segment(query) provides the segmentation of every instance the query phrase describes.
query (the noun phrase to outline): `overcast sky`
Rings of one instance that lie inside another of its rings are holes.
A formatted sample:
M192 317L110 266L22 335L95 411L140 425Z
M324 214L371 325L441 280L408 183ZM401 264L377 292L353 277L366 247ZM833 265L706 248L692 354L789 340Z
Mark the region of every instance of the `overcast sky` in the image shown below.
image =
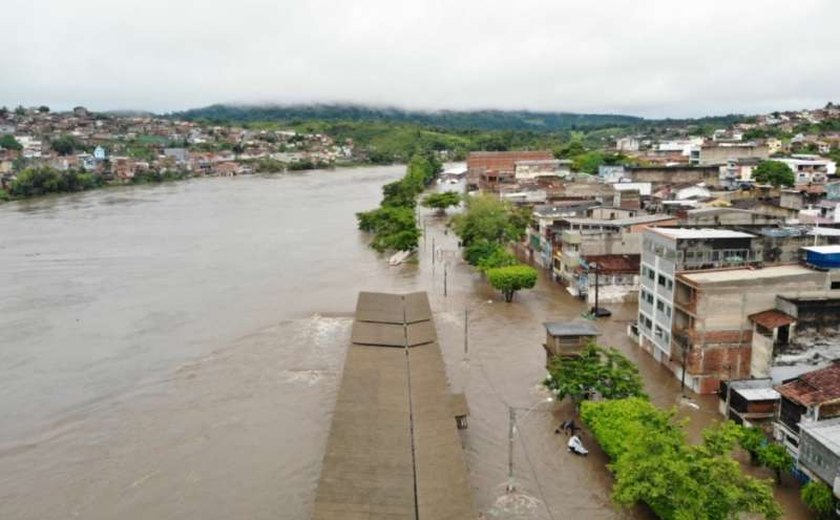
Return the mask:
M61 110L80 104L95 109L181 110L219 102L255 103L352 102L426 109L530 109L681 117L819 107L840 97L840 0L599 0L506 0L340 0L4 0L0 27L0 106L47 104Z

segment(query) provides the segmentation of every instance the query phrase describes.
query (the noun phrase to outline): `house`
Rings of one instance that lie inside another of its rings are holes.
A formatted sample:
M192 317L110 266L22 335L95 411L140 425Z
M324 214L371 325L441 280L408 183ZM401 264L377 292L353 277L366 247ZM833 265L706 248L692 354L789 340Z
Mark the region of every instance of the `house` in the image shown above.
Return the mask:
M817 155L801 154L795 154L790 157L774 158L774 160L787 164L795 174L796 178L796 183L826 183L828 176L836 175L836 163L829 159L824 159Z
M600 165L598 169L598 176L601 181L607 183L616 183L625 180L625 175L626 175L624 166L620 165Z
M102 161L106 159L106 153L105 149L101 146L96 146L93 153L93 156L96 161Z
M543 345L546 355L546 367L548 367L552 358L559 356L578 356L585 346L596 339L601 334L592 322L586 321L571 321L561 322L547 322L543 323L546 330L546 341Z
M805 254L804 260L810 265L820 269L836 269L840 268L840 245L828 245L824 246L817 246L803 247Z
M719 410L722 415L738 424L750 427L759 427L772 421L776 416L780 400L780 394L774 389L770 377L760 379L744 379L721 382L719 390Z
M610 302L635 302L639 293L639 276L640 254L589 255L581 258L580 264L575 270L574 279L569 288L572 293L594 305L597 296L599 303Z
M700 393L714 393L722 380L750 377L755 314L774 307L778 293L785 292L824 290L829 280L828 273L796 265L787 264L761 268L745 268L723 269L679 273L675 277L673 296L674 307L671 331L673 339L669 356L669 368L685 380L694 391Z
M515 178L515 166L517 161L548 161L555 160L552 152L548 150L537 151L493 152L488 151L476 152L470 152L467 159L467 172L468 185L485 189L498 190L500 184L512 182Z
M564 282L572 293L579 296L584 294L579 292L581 272L578 268L588 258L594 256L612 256L637 255L641 254L642 233L649 225L676 225L678 219L665 215L636 215L635 211L618 208L596 208L592 210L597 217L565 217L557 219L553 227L553 251L552 270L555 280ZM619 259L615 262L624 262Z
M836 500L840 498L840 418L800 424L800 432L799 455L797 459L797 468L806 474L812 479L820 480L832 489Z
M803 374L775 388L781 396L779 414L774 426L774 435L796 459L799 455L801 426L812 424L840 417L840 360L836 360L827 367Z
M695 147L691 150L689 164L697 166L720 165L729 163L731 161L750 158L767 159L771 153L768 146L751 142L746 143L725 143L705 144Z

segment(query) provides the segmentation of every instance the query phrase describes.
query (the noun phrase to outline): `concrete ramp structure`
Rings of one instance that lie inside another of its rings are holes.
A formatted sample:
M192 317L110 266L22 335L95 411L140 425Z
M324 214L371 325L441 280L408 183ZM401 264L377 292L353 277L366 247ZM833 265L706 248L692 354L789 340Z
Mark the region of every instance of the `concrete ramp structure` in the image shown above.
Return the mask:
M357 301L356 314L315 500L312 518L316 520L401 520L469 520L477 518L463 453L442 357L426 293L394 294L361 292Z

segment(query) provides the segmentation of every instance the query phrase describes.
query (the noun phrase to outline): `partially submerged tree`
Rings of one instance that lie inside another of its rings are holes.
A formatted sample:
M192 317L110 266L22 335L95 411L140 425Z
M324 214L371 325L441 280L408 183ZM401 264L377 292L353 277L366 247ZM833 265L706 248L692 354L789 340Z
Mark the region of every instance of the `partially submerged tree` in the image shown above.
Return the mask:
M758 453L760 463L773 471L776 479L777 485L781 483L781 473L790 469L793 464L793 459L785 447L780 444L773 443L765 446Z
M446 191L445 192L433 193L426 196L421 203L423 207L432 208L436 209L439 214L445 214L447 207L459 206L462 197L456 192Z
M465 246L482 239L491 242L504 243L508 241L521 239L524 235L527 221L522 214L509 204L490 196L477 196L466 198L466 211L452 218L452 227Z
M815 514L817 518L824 519L831 518L835 508L836 500L830 487L820 481L813 480L804 485L800 492L801 499L810 510Z
M587 401L582 404L582 417L612 461L610 467L615 477L613 497L620 505L631 506L638 502L645 502L661 519L680 520L729 520L742 517L744 513L758 514L769 520L779 519L781 512L773 497L772 488L767 482L746 475L728 451L735 446L737 430L730 426L705 431L703 444L691 446L686 443L681 424L675 420L674 413L660 410L643 398L629 398L620 400Z
M537 279L537 271L533 268L523 264L510 266L493 268L486 271L486 275L490 284L496 289L502 292L506 302L511 302L516 292L522 289L526 289L533 288Z
M631 397L644 397L643 383L636 366L616 349L601 346L590 342L579 356L558 356L551 361L548 368L549 377L542 383L561 400L568 396L576 405L597 393L605 399L617 399Z

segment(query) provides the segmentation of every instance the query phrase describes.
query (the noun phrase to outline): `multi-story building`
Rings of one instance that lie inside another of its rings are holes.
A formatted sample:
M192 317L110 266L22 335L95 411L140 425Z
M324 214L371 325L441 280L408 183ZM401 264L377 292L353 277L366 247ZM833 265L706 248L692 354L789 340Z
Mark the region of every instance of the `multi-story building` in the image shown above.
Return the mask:
M724 165L735 160L751 158L766 159L770 156L769 146L761 145L751 142L746 143L725 143L705 144L691 149L690 156L690 164L699 166L716 165Z
M741 232L722 229L697 229L656 227L645 229L642 236L641 259L641 284L639 298L638 329L640 346L650 353L658 362L667 363L671 355L671 334L674 309L674 292L675 276L678 272L686 270L716 268L754 262L758 258L753 248L754 235Z
M780 440L794 457L798 457L800 453L800 432L803 425L814 424L831 419L840 418L840 361L836 361L827 367L806 373L776 388L781 395L779 416L774 426L775 437Z
M671 370L685 380L687 386L700 394L717 392L721 380L740 379L751 376L754 314L774 308L778 292L812 291L825 290L829 281L829 273L793 264L784 264L764 268L753 267L682 272L676 275L673 294L672 339L668 365Z

